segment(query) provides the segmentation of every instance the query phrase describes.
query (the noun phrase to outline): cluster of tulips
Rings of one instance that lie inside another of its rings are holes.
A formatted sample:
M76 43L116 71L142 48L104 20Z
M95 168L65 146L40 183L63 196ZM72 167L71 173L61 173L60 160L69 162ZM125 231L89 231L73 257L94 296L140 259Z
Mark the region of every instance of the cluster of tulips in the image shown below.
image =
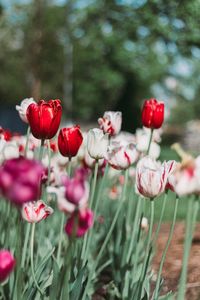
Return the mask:
M94 285L103 272L116 265L115 256L120 260L119 276L124 276L124 282L114 282L117 291L109 285L110 291L110 299L159 299L162 285L162 268L173 233L178 205L179 197L187 195L195 196L189 203L190 220L188 221L191 235L195 224L198 205L195 200L200 191L200 157L194 158L183 151L178 145L173 146L183 161L158 161L164 114L164 103L151 99L145 101L142 110L142 129L138 129L135 134L121 132L122 116L121 112L105 112L103 117L98 119L98 128L91 129L87 132L82 132L79 125L59 129L61 121L62 111L61 101L57 99L48 101L41 100L37 103L31 98L22 101L16 108L22 121L28 124L27 137L11 133L1 127L0 134L0 168L1 218L15 218L13 228L17 237L15 243L11 243L4 232L0 242L0 280L1 284L0 299L77 299L88 300L95 291ZM175 193L176 199L173 220L168 240L162 258L154 292L146 286L147 278L151 278L149 269L152 253L152 247L159 233L167 198L170 193ZM56 217L56 225L58 229L54 234L56 242L49 253L54 265L49 268L48 282L42 281L38 269L42 268L40 272L46 274L42 267L36 269L35 264L38 263L39 244L35 245L35 224L47 218L52 221L44 230L48 236L48 227L53 227L54 213ZM154 202L164 194L163 206L159 223L153 238ZM184 299L185 274L187 270L187 260L186 258L183 267L177 299ZM144 216L146 198L150 200L150 210L149 223ZM187 238L186 250L188 254L192 239ZM29 276L23 275L31 267L31 284ZM1 231L7 227L2 220ZM115 281L112 274L109 282ZM111 203L109 210L107 201ZM110 223L106 224L108 218ZM112 256L109 260L108 255Z

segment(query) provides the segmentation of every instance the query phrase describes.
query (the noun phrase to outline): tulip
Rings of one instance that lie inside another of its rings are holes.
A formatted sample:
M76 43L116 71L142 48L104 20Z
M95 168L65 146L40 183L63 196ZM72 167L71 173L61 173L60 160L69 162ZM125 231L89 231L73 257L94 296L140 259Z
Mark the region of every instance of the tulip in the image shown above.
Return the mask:
M164 192L166 188L168 181L168 179L172 172L174 167L175 161L164 162L162 165L157 162L149 157L148 156L143 158L138 162L136 170L136 188L138 189L139 193L146 197L153 199L154 197L158 196Z
M31 127L31 131L34 137L41 140L50 139L54 137L58 130L60 124L62 112L62 109L60 100L56 99L57 100L51 100L47 101L41 100L37 103L33 103L28 106L26 115L30 126Z
M142 120L143 126L148 127L146 128L156 129L160 128L162 126L164 119L164 104L163 102L159 102L155 99L151 98L153 99L147 100L145 101L143 106L142 113Z
M102 129L104 133L108 133L111 136L117 135L120 131L121 130L122 118L122 113L118 111L117 112L111 111L107 111L106 113L105 111L103 118L99 118L98 121L99 124L101 129Z
M97 160L99 159L103 159L106 155L107 150L109 143L109 138L108 140L109 135L108 134L104 134L102 130L97 128L96 128L89 130L87 137L87 148L89 155L93 158Z
M5 281L10 274L13 270L15 265L15 260L10 251L6 250L0 250L0 282L1 282Z
M71 236L74 234L76 235L74 236L80 237L84 235L93 225L93 221L94 217L93 212L89 209L86 209L82 210L77 211L79 212L74 212L71 216L67 221L65 228L65 231L67 235Z
M44 172L44 168L41 163L35 160L31 160L21 157L19 158L11 159L6 161L0 168L0 190L3 196L12 202L16 204L22 204L25 202L34 201L40 197L41 189L41 179Z
M81 145L83 140L83 137L81 133L80 128L79 126L72 126L74 127L66 128L62 128L59 133L58 138L58 147L60 152L63 156L71 158L72 157L76 156Z
M46 218L53 213L53 209L45 204L42 200L37 200L39 201L35 201L23 204L21 212L22 212L22 218L28 222L31 223L37 223Z
M16 110L17 110L22 121L25 121L23 122L28 123L27 114L26 116L28 106L33 103L33 104L37 104L36 103L33 98L27 98L23 100L20 105L16 105Z
M82 178L75 177L73 178L66 178L64 182L64 185L66 189L65 194L65 196L67 200L75 205L77 205L80 203L84 204L85 203L88 201L89 195L89 185L86 181L82 180Z
M4 129L0 126L0 137L1 141L2 139L6 141L10 141L12 137L12 133L8 130Z
M108 147L107 157L108 163L114 168L118 170L124 170L131 166L138 158L138 153L133 143L123 142L113 142L109 148Z

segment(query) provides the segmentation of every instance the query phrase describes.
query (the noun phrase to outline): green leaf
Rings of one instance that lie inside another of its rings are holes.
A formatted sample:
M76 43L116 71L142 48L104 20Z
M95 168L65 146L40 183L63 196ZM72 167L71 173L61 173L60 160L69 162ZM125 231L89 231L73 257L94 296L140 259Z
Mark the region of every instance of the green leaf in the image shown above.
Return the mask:
M87 269L87 268L85 265L80 271L77 278L73 284L72 287L72 291L70 295L70 300L78 300L81 294L81 292L83 288L83 280L85 273L85 272Z

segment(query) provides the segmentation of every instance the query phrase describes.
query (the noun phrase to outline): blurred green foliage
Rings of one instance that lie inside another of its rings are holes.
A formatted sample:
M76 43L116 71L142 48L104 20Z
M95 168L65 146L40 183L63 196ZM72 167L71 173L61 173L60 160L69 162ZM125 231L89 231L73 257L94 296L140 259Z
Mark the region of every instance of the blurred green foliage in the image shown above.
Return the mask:
M122 0L92 1L68 0L64 5L59 5L57 1L33 0L26 4L13 4L9 9L2 6L0 17L0 40L1 44L0 59L1 68L0 77L0 98L2 102L15 103L26 97L33 96L37 99L42 98L62 98L67 117L89 121L96 120L97 116L102 114L104 110L122 110L124 117L124 128L133 130L140 124L140 112L141 102L146 98L159 97L158 88L163 92L167 106L172 110L171 120L180 123L198 116L200 112L198 103L199 85L200 31L199 27L200 11L200 4L198 0L183 1L168 0L130 1ZM173 84L165 84L170 79Z

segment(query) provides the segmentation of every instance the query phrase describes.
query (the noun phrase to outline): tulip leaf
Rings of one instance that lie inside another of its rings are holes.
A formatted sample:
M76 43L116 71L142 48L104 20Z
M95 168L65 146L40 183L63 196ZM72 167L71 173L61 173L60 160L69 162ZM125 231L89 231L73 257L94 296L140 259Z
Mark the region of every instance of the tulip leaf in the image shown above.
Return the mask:
M80 298L80 296L84 286L83 281L83 277L84 279L85 272L87 269L87 268L85 265L80 271L77 278L73 284L72 287L72 291L70 295L70 299L73 300L79 300Z

